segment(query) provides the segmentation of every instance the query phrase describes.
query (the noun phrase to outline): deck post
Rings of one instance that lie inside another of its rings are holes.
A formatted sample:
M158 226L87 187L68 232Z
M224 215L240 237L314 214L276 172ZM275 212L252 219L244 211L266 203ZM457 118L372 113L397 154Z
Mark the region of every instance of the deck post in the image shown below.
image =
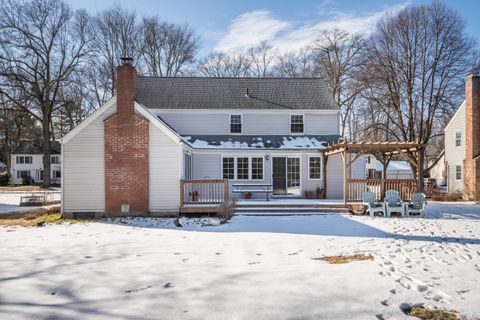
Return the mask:
M184 205L184 181L182 180L180 180L180 207L183 207Z
M341 154L343 161L343 165L344 191L344 203L346 204L348 199L348 195L347 176L347 152L345 151L344 150Z
M328 156L324 154L323 155L323 164L322 169L323 187L323 191L324 197L326 200L327 196L327 168Z
M228 181L227 179L223 179L224 189L224 202L227 202L228 200Z

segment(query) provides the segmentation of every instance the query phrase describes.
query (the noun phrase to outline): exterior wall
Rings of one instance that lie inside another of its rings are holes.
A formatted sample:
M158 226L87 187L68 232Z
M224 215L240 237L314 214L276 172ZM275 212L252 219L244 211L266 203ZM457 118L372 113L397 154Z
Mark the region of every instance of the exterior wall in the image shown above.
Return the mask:
M408 171L392 170L387 170L387 175L386 173L387 179L413 179L413 173Z
M63 152L62 156L63 168L63 184L62 188L63 196L63 208L64 212L105 212L105 191L104 158L104 120L116 112L116 105L113 105L96 119L65 144L63 144Z
M238 183L247 184L272 183L272 158L276 156L283 156L300 157L301 183L301 197L304 196L305 191L315 191L317 187L323 188L323 178L318 180L309 180L308 161L309 156L322 156L319 152L263 150L261 151L250 150L246 151L235 151L226 150L215 152L193 152L193 179L222 179L222 157L230 156L234 157L239 156L248 156L263 157L264 161L264 180L229 180L230 197L241 198L243 193L232 193L233 188L232 184ZM335 199L339 199L343 197L343 164L340 156L331 156L327 165L327 198ZM357 160L353 165L354 176L364 177L365 172L364 168L365 166L362 160ZM254 199L263 199L264 195L259 193L253 195ZM264 159L267 154L269 155L269 160Z
M270 111L248 110L223 110L219 111L199 110L150 110L161 117L162 119L179 133L183 135L230 135L229 118L230 114L242 114L242 135L290 135L290 114L304 114L304 134L309 135L334 135L339 134L339 117L337 111L327 112L322 111L314 112L310 111L306 112L287 110L274 110Z
M173 141L154 125L150 122L149 129L149 170L150 174L149 179L149 212L163 212L178 211L180 198L179 189L179 183L183 167L182 162L182 147L177 143Z
M445 158L447 169L447 182L448 192L461 192L463 189L463 180L456 180L455 170L456 165L461 165L463 171L463 164L465 157L465 151L466 135L465 126L465 104L462 104L448 125L445 130ZM462 132L462 141L460 147L455 147L455 136L456 132Z
M30 175L33 179L35 184L43 180L39 180L40 171L44 169L43 162L43 154L11 154L11 177L12 175L11 183L15 185L22 184L22 179L17 177L17 171L30 171ZM32 156L32 164L16 164L16 156ZM61 180L53 181L53 171L61 171L61 163L57 164L51 164L51 175L52 183L59 184ZM54 155L57 156L61 159L61 155Z

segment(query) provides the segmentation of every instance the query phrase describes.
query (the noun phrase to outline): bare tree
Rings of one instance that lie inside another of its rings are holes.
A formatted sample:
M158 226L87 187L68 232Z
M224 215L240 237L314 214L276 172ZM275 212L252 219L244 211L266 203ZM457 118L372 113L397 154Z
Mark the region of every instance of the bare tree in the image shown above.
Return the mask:
M73 12L65 3L59 0L36 0L21 2L10 0L3 0L0 4L0 89L7 99L15 102L17 106L23 108L42 124L42 131L44 174L43 184L47 188L50 184L50 159L52 114L57 107L62 107L59 98L59 94L64 87L69 85L72 74L86 55L85 47L87 43L86 30L88 26L88 17L84 11Z
M363 81L368 84L364 94L377 118L365 126L372 130L383 132L388 140L410 140L428 144L436 137L441 135L445 118L453 112L463 98L463 90L464 78L471 65L473 42L465 34L464 22L457 13L437 0L428 5L411 6L395 15L388 15L380 21L375 32L369 39L365 67L362 73ZM423 167L425 154L419 156Z
M257 77L266 77L272 75L272 67L276 59L278 54L278 49L274 48L272 44L267 41L263 41L258 45L249 49L248 52L251 63L251 70L252 76Z
M309 48L305 48L297 52L288 52L278 56L274 69L275 75L282 77L292 78L307 77L314 77L318 74L315 66L313 57L312 52Z
M193 63L199 47L199 39L194 30L187 25L180 26L160 21L158 17L153 17L149 18L144 18L142 27L143 33L144 44L142 57L148 73L153 76L177 76L184 68Z
M356 75L362 62L365 46L364 41L361 34L353 34L337 29L322 31L319 36L312 45L316 67L320 77L326 81L334 97L341 109L341 136L347 135L347 129L349 129L348 134L350 138L354 139L354 131L350 124L354 124L356 121L353 117L354 113L353 111L360 89L361 85L356 79Z
M250 75L251 65L248 55L242 52L232 55L228 55L224 53L215 51L198 62L196 68L196 73L203 76L214 77L246 77Z
M91 41L90 48L95 54L90 61L92 69L88 71L90 80L92 80L92 85L97 92L98 105L102 105L115 94L115 71L121 57L132 57L137 64L141 55L142 41L142 30L136 12L127 10L118 6L107 9L97 14L93 19L93 26L90 30Z

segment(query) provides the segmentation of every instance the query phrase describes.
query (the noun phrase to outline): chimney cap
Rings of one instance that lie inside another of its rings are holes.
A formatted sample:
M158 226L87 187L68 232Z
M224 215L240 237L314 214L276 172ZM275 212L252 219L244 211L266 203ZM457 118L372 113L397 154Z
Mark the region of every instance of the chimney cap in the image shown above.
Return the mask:
M124 65L133 65L133 61L135 60L131 57L121 57L120 60L121 60L121 64Z

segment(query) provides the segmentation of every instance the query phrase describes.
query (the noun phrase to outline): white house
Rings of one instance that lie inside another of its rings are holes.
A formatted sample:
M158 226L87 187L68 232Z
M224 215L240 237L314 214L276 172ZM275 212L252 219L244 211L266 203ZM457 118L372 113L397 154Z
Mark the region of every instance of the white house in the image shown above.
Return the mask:
M408 161L400 160L391 160L387 166L386 175L386 179L413 179L414 177L411 167ZM373 155L367 155L363 158L365 158L366 171L366 178L373 179L381 179L383 174L383 166L381 162L376 159Z
M10 171L12 178L11 183L15 185L22 184L22 178L26 176L30 177L33 183L39 183L43 182L43 173L44 169L43 158L43 151L41 145L30 141L22 140L11 154L11 167ZM51 180L52 184L60 184L61 180L61 158L60 153L61 147L59 142L53 141L51 147Z
M447 181L447 187L449 192L462 192L465 199L480 200L480 94L480 74L478 72L468 75L466 81L466 88L465 99L445 128L445 161Z
M64 213L73 215L78 212L94 212L97 216L127 214L167 214L178 211L180 203L180 180L185 179L228 179L230 197L243 196L232 192L235 184L272 185L273 197L303 197L304 193L328 185L326 197L336 199L343 197L343 176L342 161L339 155L330 157L324 171L322 150L329 144L340 139L339 107L320 79L238 78L205 78L185 77L171 78L138 76L129 59L123 59L123 64L117 68L117 94L62 139L62 209ZM363 161L357 160L351 177L365 178L365 168Z

